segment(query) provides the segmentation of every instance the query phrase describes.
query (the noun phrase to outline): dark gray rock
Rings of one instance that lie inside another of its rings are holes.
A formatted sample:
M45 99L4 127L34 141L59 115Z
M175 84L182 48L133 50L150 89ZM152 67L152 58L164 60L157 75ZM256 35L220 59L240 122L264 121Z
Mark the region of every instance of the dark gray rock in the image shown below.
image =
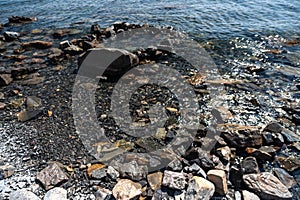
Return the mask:
M288 188L292 188L296 183L295 179L291 176L288 172L281 168L274 168L274 173L283 184Z
M5 86L11 83L13 80L11 76L11 74L0 74L0 86Z
M175 159L169 163L167 167L169 170L174 171L181 171L182 169L182 164L180 160L179 159Z
M268 124L264 129L264 131L268 131L274 133L281 133L283 129L283 127L277 122L272 122Z
M156 189L154 193L151 200L175 200L175 199L172 195L168 194L168 192L164 190L160 189Z
M20 37L20 34L16 32L11 32L7 31L3 33L3 35L5 39L5 41L9 42L17 39Z
M97 169L92 171L91 177L94 179L101 179L106 177L107 175L106 169L104 168L100 168L102 169Z
M255 173L259 173L259 170L257 161L255 157L249 157L245 158L242 162L242 168L245 174Z
M128 163L123 163L119 166L118 170L120 174L120 176L124 178L128 178L132 180L139 181L146 178L147 172L148 174L148 169L146 165L139 165L135 160Z

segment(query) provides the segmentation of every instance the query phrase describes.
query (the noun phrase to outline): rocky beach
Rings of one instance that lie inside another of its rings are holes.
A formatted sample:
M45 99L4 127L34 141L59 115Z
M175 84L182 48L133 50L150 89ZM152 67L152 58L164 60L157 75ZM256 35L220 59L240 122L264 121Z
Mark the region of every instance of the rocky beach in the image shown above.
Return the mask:
M0 192L0 199L20 200L31 199L35 200L70 199L78 200L85 199L110 200L145 199L159 200L163 199L178 200L222 199L235 200L295 200L300 199L300 69L300 35L285 37L274 34L263 35L253 34L252 39L235 37L226 40L193 38L212 57L218 69L219 77L214 79L207 78L210 74L200 74L192 64L172 53L155 47L135 49L131 51L122 51L122 64L128 59L125 70L120 72L120 77L128 70L140 65L161 63L177 70L195 91L200 110L197 134L193 135L191 145L179 154L168 152L158 155L168 161L167 165L157 170L149 170L154 161L142 156L127 156L122 161L109 165L94 157L83 143L75 126L72 109L72 94L75 81L80 66L88 52L95 48L111 51L103 43L119 34L136 29L146 29L154 25L148 24L135 24L128 22L115 22L106 28L94 23L87 29L79 23L69 28L31 28L39 19L34 17L10 16L5 24L0 24ZM178 99L167 88L146 84L133 94L130 109L134 122L148 124L151 120L151 107L159 102L167 114L168 119L152 138L136 138L127 134L118 127L111 113L111 102L110 97L117 82L115 72L107 70L97 86L95 107L97 118L109 141L117 147L129 152L147 153L162 148L176 137L181 115ZM210 136L209 124L213 114L219 119L216 129L220 134L210 138L216 142L208 152L202 150ZM212 98L208 87L224 88L219 98L224 102L221 106L212 108L210 102ZM136 82L147 82L127 73L126 78ZM173 30L173 27L158 27L165 30ZM92 86L85 84L86 91Z

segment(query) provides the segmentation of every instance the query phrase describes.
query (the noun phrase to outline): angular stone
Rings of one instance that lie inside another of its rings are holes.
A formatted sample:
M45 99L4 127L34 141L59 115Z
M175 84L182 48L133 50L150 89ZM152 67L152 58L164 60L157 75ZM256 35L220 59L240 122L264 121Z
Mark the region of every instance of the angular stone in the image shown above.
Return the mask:
M215 192L219 194L220 195L226 195L228 191L226 176L225 172L222 170L209 170L207 174L208 180L212 182L215 186Z
M161 187L162 184L163 174L162 172L155 172L157 173L148 174L147 177L148 182L150 187L152 190L156 190Z
M299 168L300 168L300 158L296 156L282 157L284 156L278 156L277 159L281 166L283 168L290 172L295 170Z
M248 188L256 194L257 194L263 199L281 200L286 199L291 199L292 195L289 191L287 187L280 182L280 180L270 173L268 172L261 172L263 173L255 174L248 174L243 176L244 183L245 183Z
M7 31L3 33L3 35L5 39L5 41L9 41L7 42L15 40L19 38L20 34L16 32L11 32Z
M95 194L96 200L108 200L112 198L112 191L111 191L108 189L100 187L98 187L98 189Z
M67 195L67 190L63 189L65 188L56 187L48 191L45 195L43 200L68 200Z
M36 179L41 182L46 190L48 190L54 187L55 186L57 186L63 182L68 180L69 179L68 177L62 170L58 165L57 163L52 163L41 171L37 173Z
M167 168L172 171L181 171L182 169L182 164L180 160L176 158L177 159L175 159L168 164Z
M154 193L151 200L175 200L175 198L170 194L168 194L168 192L164 190L160 189L156 189Z
M97 169L93 171L92 170L91 178L96 179L101 179L106 177L107 175L106 169L104 168L100 169Z
M105 167L105 165L100 163L96 163L94 164L90 164L86 165L88 166L87 170L87 174L90 176L92 176L93 171L96 170L101 169Z
M207 180L201 177L194 176L192 180L189 183L186 194L186 199L190 200L194 199L209 200L213 195L215 191L215 187L214 184Z
M1 175L4 179L7 178L11 177L14 173L15 171L15 167L11 165L6 165L8 164L0 166L0 172L2 172ZM1 177L0 179L1 181Z
M227 146L219 148L216 150L217 155L223 160L226 161L230 161L231 151L231 149Z
M109 81L115 81L121 76L128 70L139 63L139 60L137 56L125 50L116 49L110 48L96 48L98 49L94 49L87 51L87 52L83 58L87 58L83 60L82 59L83 63L79 62L80 65L84 64L86 66L90 66L90 67L86 67L84 68L82 72L89 77L93 77L97 76L103 72L104 71L103 75L105 78L106 76ZM100 60L98 59L103 60L103 62L101 66L97 65L97 66L90 65L96 61L94 60ZM93 72L91 72L91 69L89 68L93 66ZM92 63L87 63L87 62L91 62Z
M21 189L16 191L11 192L9 196L9 200L41 200L38 196L31 192L25 189Z
M246 190L243 190L242 192L243 200L260 200L260 198L255 194Z
M42 110L24 110L20 112L19 112L17 116L18 117L18 121L24 122L35 118L36 117L40 114L41 114Z
M82 49L79 47L75 45L73 45L71 44L70 46L63 49L64 53L67 54L74 56L74 55L78 55L83 53L83 49Z
M223 133L223 136L226 142L234 147L238 147L241 148L246 147L250 147L261 146L263 142L261 133L257 130L249 130L246 129L242 130L233 130L226 132Z
M186 186L187 182L186 180L186 176L182 173L165 170L164 173L164 175L162 185L170 188L173 189L183 190Z
M268 131L274 133L281 133L283 129L283 127L277 122L272 122L268 124L264 129L264 131Z
M116 200L129 200L134 198L138 196L142 193L142 187L140 184L127 179L120 179L116 185L114 187L112 191L113 195Z
M290 189L291 188L296 184L296 180L287 172L284 169L280 168L274 168L274 173L285 186Z
M280 133L282 134L284 138L286 143L288 143L299 142L300 140L300 136L297 134L287 129L283 128L282 132Z
M255 157L246 157L242 162L242 168L245 174L254 173L259 173L259 170L257 162Z
M5 86L10 84L13 80L11 77L11 74L0 74L0 86Z
M273 160L273 156L267 152L262 150L271 150L269 151L273 153L273 154L276 152L272 152L271 148L273 147L266 147L258 149L252 148L248 148L250 147L246 148L246 152L250 155L254 157L259 160L259 161L264 163L266 161L271 161Z
M26 99L26 105L28 109L31 109L39 107L42 105L41 99L35 96L28 96Z
M125 178L129 178L132 180L139 181L145 178L146 178L147 172L148 174L148 169L146 165L140 165L134 160L128 163L123 163L119 166L118 170L120 174L121 177Z
M25 49L30 49L34 48L39 49L46 49L52 47L53 43L51 42L36 40L35 41L27 42L22 43L21 46Z

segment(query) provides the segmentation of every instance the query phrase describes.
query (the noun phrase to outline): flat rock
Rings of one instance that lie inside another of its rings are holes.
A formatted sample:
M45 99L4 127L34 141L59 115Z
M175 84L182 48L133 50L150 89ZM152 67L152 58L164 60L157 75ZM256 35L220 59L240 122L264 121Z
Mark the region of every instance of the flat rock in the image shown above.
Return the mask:
M11 74L0 74L0 86L5 86L10 84L13 80L11 76Z
M222 134L226 142L234 147L242 147L240 148L246 147L250 147L261 146L263 142L262 135L258 130L254 130L248 129L247 128L242 130L239 129L235 130L231 130L227 131Z
M264 131L268 131L274 133L281 133L283 129L283 127L277 122L272 122L268 124L264 129Z
M277 178L272 174L268 172L261 172L263 173L255 174L248 174L243 176L244 183L245 183L248 188L256 194L257 194L263 199L281 200L286 199L291 199L292 195L289 191L287 187L281 183L279 179Z
M282 156L278 156L277 159L280 164L282 168L286 169L286 170L291 172L300 168L300 157L298 156L290 156L286 157Z
M63 189L65 188L56 187L48 191L45 195L43 200L68 200L67 195L67 190Z
M246 190L243 190L242 192L243 200L260 200L260 198L255 194Z
M71 56L82 54L84 52L83 49L75 45L73 45L71 44L70 46L63 49L63 50L66 54L73 55Z
M227 184L226 175L224 171L222 170L209 170L207 174L208 180L212 182L215 186L215 192L219 194L220 195L226 195L228 191Z
M21 23L25 23L37 21L37 18L35 17L17 16L12 16L8 18L9 22L10 23L14 23L16 24Z
M9 200L42 200L39 197L32 192L25 189L21 189L21 190L14 191L10 193Z
M194 199L209 200L213 195L215 191L215 187L213 183L201 177L196 176L195 175L189 183L186 194L186 199L190 199L190 200Z
M44 49L51 48L53 44L52 42L46 41L34 40L36 41L26 42L22 43L21 46L25 49L35 49L33 48L40 49Z
M23 122L36 118L37 116L41 114L42 110L24 110L22 111L17 114L18 120L19 121Z
M183 190L186 187L187 183L186 179L187 177L182 173L165 170L164 173L164 175L162 185L170 188L173 189Z
M35 96L28 96L26 99L26 104L27 108L31 109L39 107L43 104L42 103L41 99Z
M113 195L116 200L129 200L134 198L138 196L142 193L142 187L140 184L127 179L120 179L116 185L114 187L112 191Z
M274 168L274 173L278 178L286 187L290 189L291 188L296 184L296 181L288 172L281 168Z
M4 109L6 106L6 104L1 102L0 103L0 110Z
M57 186L63 182L67 181L69 179L68 177L62 170L58 165L57 163L52 163L41 171L37 173L36 179L41 182L46 190L48 190L54 187L55 186Z
M134 160L128 163L123 163L119 166L118 170L120 174L121 177L125 178L129 178L132 180L139 181L146 178L147 172L148 174L148 169L146 165L140 165Z
M157 173L148 174L147 177L148 182L151 189L154 190L155 190L161 187L162 184L163 174L162 172L155 172Z

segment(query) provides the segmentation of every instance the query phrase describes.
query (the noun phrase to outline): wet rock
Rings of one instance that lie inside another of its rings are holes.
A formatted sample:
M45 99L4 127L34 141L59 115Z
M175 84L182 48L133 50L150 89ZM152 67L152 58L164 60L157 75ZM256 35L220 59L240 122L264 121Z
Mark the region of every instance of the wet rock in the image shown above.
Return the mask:
M165 170L164 173L164 175L162 185L170 188L173 189L183 190L186 186L187 182L186 181L186 176L182 173Z
M112 198L112 191L111 191L108 189L100 187L99 186L95 194L96 200L108 200Z
M13 23L17 24L21 23L25 23L37 21L37 18L35 17L17 16L12 16L8 18L9 22L9 23Z
M281 133L284 138L286 143L288 143L299 142L300 140L300 136L293 132L287 129L283 128L283 129Z
M290 172L295 170L299 168L300 168L300 158L295 156L287 156L289 157L278 156L277 159L281 166L283 168Z
M36 179L41 182L46 190L48 190L68 180L69 179L68 177L62 170L57 163L52 163L41 171L37 173Z
M22 48L27 49L27 50L30 49L47 49L52 47L53 43L51 42L46 41L34 40L36 41L26 42L25 42L21 44Z
M182 164L180 160L176 158L177 159L175 159L168 164L167 168L172 171L181 171L182 169Z
M234 147L242 147L240 148L246 147L250 147L261 146L263 142L261 133L257 130L254 130L245 129L241 130L231 130L222 134L226 142Z
M35 118L39 116L42 112L42 110L24 110L22 111L17 114L18 120L19 121L24 122Z
M63 52L64 50L65 54L68 54L72 56L78 55L83 53L83 49L82 49L79 47L75 45L72 45L72 44L68 47L63 49Z
M32 192L31 192L26 189L23 189L19 190L11 192L9 196L9 200L42 200L39 197Z
M0 86L5 86L10 84L13 80L11 76L11 74L0 74Z
M53 63L55 64L58 63L64 59L64 54L62 50L57 48L52 48L50 49L51 53L48 56L49 60Z
M256 194L257 194L263 199L270 199L274 200L291 199L292 195L289 191L287 187L280 182L280 180L275 177L275 176L268 172L262 172L264 173L256 174L248 174L243 176L243 178L244 182L248 188Z
M296 184L296 182L294 178L287 172L284 169L280 168L274 168L274 173L278 178L286 187L290 189L291 188Z
M139 181L145 178L148 172L148 170L147 166L143 165L139 165L135 160L128 163L122 163L118 170L120 174L120 176L125 178L129 178L132 180Z
M226 195L228 191L227 184L226 175L224 171L222 170L209 170L207 174L208 180L212 182L215 186L215 192L219 194L220 195Z
M105 71L102 76L106 77L110 81L114 81L124 74L127 70L136 65L140 62L137 56L125 50L116 49L110 48L98 48L100 49L95 49L86 53L85 57L89 57L89 54L94 55L101 55L101 57L106 58L114 58L113 62L111 64L107 63L108 67L106 66L101 66L104 67L106 68L101 70ZM91 73L87 71L86 74L91 74L91 76L95 76L93 75L98 73L97 72L92 74ZM80 61L79 64L81 64Z
M18 32L11 32L7 31L3 33L3 35L5 39L5 41L9 42L17 39L21 36L20 35Z
M186 195L186 199L190 199L190 200L194 199L209 200L213 195L215 191L215 187L214 184L209 181L205 179L200 177L194 176L192 180L190 182L187 189Z
M57 188L54 188L48 191L45 195L43 199L44 200L65 200L69 199L67 197L67 190L64 189L59 187L55 187Z
M242 162L242 168L245 174L254 173L259 173L259 170L256 158L254 157L249 157L245 158Z
M243 190L242 192L243 200L260 200L260 198L255 194L246 190Z
M277 122L272 122L268 124L264 129L264 131L268 131L274 133L281 133L283 129L283 127Z
M129 200L139 196L142 192L142 187L140 184L127 179L120 179L116 185L114 187L112 191L113 195L116 200Z
M152 190L156 190L161 187L162 184L163 174L162 172L155 172L157 173L148 174L147 176L147 180L149 185Z

